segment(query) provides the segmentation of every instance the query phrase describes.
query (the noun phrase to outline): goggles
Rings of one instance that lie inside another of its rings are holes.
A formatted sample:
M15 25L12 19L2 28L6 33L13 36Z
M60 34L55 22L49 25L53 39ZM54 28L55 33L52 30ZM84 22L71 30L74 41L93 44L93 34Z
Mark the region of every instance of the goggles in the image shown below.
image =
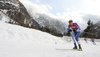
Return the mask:
M69 21L69 23L72 23L72 21Z

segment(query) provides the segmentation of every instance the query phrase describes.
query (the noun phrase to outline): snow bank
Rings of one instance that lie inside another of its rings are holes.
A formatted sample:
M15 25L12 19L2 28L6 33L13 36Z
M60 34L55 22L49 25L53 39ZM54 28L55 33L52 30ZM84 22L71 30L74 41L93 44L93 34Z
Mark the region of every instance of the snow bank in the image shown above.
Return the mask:
M12 39L16 40L14 39L21 40L28 40L37 41L50 42L55 42L53 43L58 42L59 42L59 39L61 42L61 38L54 36L52 36L52 35L38 30L26 28L20 26L8 24L1 22L0 23L0 32L3 32L1 33L0 34L0 39Z

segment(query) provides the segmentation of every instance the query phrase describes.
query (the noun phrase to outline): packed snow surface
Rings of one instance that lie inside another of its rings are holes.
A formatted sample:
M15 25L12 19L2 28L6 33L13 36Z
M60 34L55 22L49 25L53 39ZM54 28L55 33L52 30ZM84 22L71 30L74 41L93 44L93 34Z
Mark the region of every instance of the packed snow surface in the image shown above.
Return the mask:
M40 30L31 29L15 25L11 25L11 24L4 23L0 21L0 33L1 31L0 36L0 57L100 57L100 42L96 42L96 45L93 45L93 44L89 39L87 44L83 39L80 39L80 42L82 46L83 51L69 50L55 50L58 49L66 49L73 48L73 42L65 41L67 40L60 37L57 37L47 33L39 31ZM70 38L72 37L68 37L66 38Z

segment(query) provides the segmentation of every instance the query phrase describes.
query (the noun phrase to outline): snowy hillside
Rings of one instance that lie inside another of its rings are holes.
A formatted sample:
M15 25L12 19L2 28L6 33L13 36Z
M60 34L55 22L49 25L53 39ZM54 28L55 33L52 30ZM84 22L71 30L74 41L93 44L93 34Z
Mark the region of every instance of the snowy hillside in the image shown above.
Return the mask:
M0 21L0 33L1 31L0 36L0 57L100 57L100 42L96 42L96 45L93 45L93 43L89 41L88 42L87 44L84 40L81 39L80 42L81 42L83 51L67 50L56 50L57 48L61 49L59 48L65 48L63 49L67 48L65 49L72 48L73 46L73 42L71 41L72 42L68 42L58 37L53 36L50 34L36 30L22 27L20 26L8 24L4 23Z
M58 38L58 37L53 36L47 33L42 32L38 30L31 29L22 27L20 26L14 25L3 23L0 21L0 32L3 32L1 33L0 33L1 37L0 35L0 39L8 39L21 40L26 40L39 41L49 41L52 40L50 41L55 42L58 40L56 39L61 40L59 39Z

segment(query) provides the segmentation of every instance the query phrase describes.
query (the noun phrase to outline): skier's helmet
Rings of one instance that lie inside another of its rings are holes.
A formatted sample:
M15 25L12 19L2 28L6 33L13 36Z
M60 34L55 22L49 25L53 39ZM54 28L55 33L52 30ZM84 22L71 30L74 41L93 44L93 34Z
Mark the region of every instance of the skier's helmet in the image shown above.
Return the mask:
M69 23L72 23L73 21L74 20L69 20Z

